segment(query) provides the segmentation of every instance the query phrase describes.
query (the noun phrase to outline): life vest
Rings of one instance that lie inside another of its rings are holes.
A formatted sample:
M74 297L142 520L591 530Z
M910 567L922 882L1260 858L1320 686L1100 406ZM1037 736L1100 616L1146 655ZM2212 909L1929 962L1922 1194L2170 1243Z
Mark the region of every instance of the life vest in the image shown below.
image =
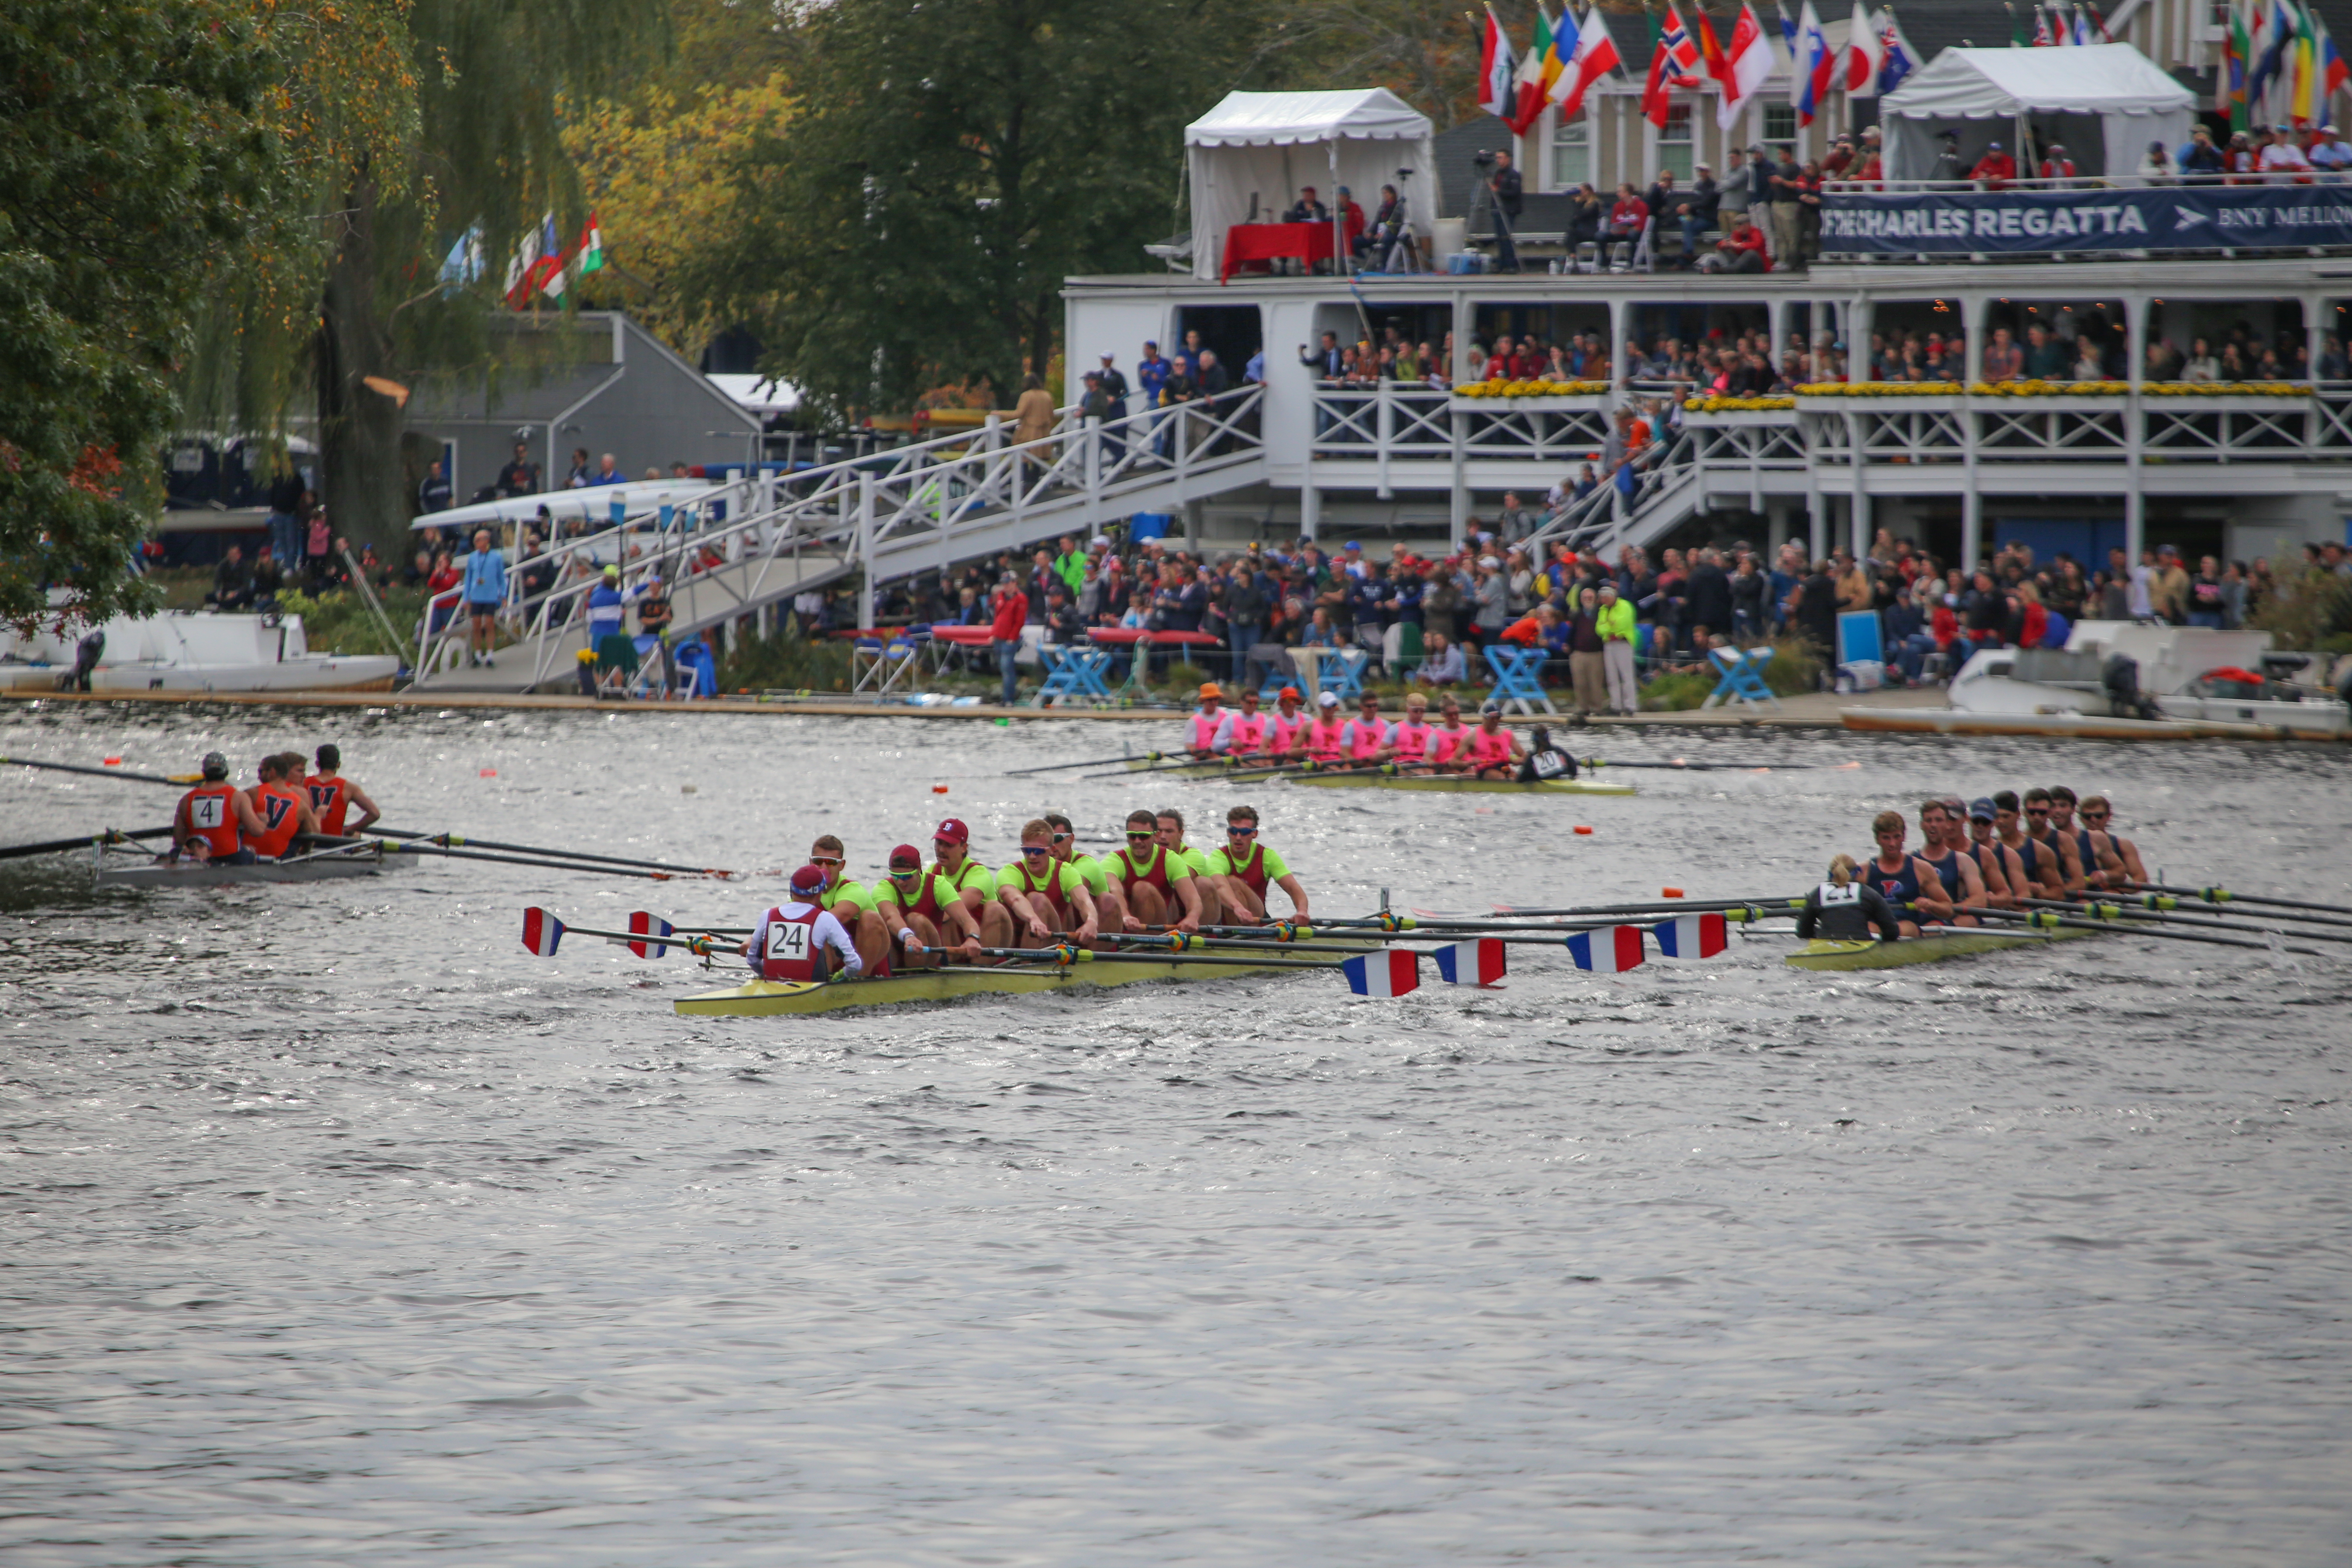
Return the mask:
M1305 735L1306 749L1310 759L1322 762L1336 762L1343 759L1345 724L1338 721L1328 721L1318 719L1307 725Z
M1457 761L1462 759L1462 751L1466 749L1467 760L1476 768L1480 769L1509 763L1513 740L1507 728L1489 732L1482 726L1469 730L1467 740L1456 752Z
M1226 713L1221 709L1213 714L1195 713L1190 717L1187 726L1187 748L1195 752L1207 752L1212 751L1216 735L1224 723Z
M815 926L827 911L814 904L790 904L768 910L764 944L757 961L761 978L777 982L809 982L824 979L827 972L822 946L816 939Z
M314 776L306 782L303 787L322 835L336 837L343 837L350 801L350 782L340 776Z
M1063 887L1063 863L1049 859L1045 880L1042 883L1032 878L1025 861L1011 868L1000 879L1001 884L1007 878L1018 878L1018 891L1044 895L1058 915L1066 921L1070 911L1069 900Z
M1153 887L1169 902L1173 903L1172 885L1167 870L1168 855L1164 847L1154 844L1150 850L1151 858L1148 869L1139 871L1132 858L1133 851L1126 847L1119 850L1110 858L1115 863L1114 873L1123 890L1130 891L1139 883Z
M1239 860L1234 859L1228 848L1227 858L1233 868L1230 873L1247 886L1262 903L1267 893L1269 882L1265 870L1264 846L1254 841L1246 857Z
M259 857L271 859L282 858L299 828L299 809L303 801L298 792L281 784L270 783L260 785L256 806L265 831L247 845Z
M1387 744L1388 726L1383 721L1358 719L1349 720L1343 727L1343 738L1350 760L1363 761L1373 757Z
M1268 717L1263 713L1252 715L1236 712L1234 717L1234 727L1231 744L1231 753L1236 755L1252 754L1262 749L1269 731Z
M232 799L238 792L235 785L224 782L204 784L189 791L183 800L191 837L205 843L209 856L215 858L235 857L244 847Z
M1425 721L1417 724L1408 721L1401 721L1393 727L1392 741L1396 761L1401 763L1417 763L1427 761L1438 731Z

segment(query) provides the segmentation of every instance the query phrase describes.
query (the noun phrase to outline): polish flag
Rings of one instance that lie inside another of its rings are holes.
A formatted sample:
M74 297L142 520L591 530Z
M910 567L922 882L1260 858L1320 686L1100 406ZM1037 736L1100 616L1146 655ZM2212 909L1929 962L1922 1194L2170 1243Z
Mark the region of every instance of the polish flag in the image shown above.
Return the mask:
M1409 994L1418 988L1418 953L1411 950L1391 949L1346 960L1340 966L1353 994L1365 996L1391 997Z
M1597 973L1622 973L1641 965L1645 956L1642 927L1622 925L1579 933L1567 937L1565 944L1579 969Z
M1708 958L1725 951L1727 944L1727 917L1718 911L1692 916L1686 916L1658 923L1651 928L1663 956L1682 959Z
M1773 69L1773 58L1766 34L1751 5L1744 5L1736 22L1727 52L1728 74L1723 82L1722 99L1718 110L1718 126L1727 128L1747 108Z
M627 930L635 936L667 939L674 935L674 928L669 922L646 911L640 910L630 913ZM633 941L626 944L634 954L639 958L665 956L669 949L666 940Z
M1552 96L1559 107L1559 119L1566 120L1580 113L1587 89L1605 73L1621 66L1620 57L1597 5L1589 8L1579 29L1572 62L1553 85Z
M562 921L542 908L531 907L524 911L522 941L526 950L541 957L551 957L555 954L565 928Z
M1435 950L1433 955L1443 981L1451 984L1491 987L1506 974L1506 944L1498 939L1484 938L1473 942L1452 944Z

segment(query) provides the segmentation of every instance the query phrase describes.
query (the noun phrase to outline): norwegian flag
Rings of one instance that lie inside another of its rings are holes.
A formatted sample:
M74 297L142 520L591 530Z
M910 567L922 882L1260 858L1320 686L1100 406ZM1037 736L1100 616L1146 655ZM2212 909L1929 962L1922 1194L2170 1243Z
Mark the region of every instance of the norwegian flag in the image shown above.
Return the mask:
M1663 921L1651 928L1663 956L1682 959L1709 958L1725 951L1727 944L1727 923L1722 913L1710 912Z
M1360 995L1380 997L1402 996L1418 989L1418 953L1408 950L1390 949L1346 960L1340 966L1353 994Z
M1642 927L1622 925L1574 934L1565 940L1568 950L1579 969L1597 973L1622 973L1643 964L1645 955Z
M1440 947L1433 954L1443 980L1449 984L1491 987L1506 975L1506 944L1496 938L1486 938Z
M669 922L646 911L637 910L629 915L628 929L633 936L667 939L674 934L674 928ZM650 941L633 941L625 944L637 958L666 956L669 947L664 940Z
M524 911L522 941L526 950L541 957L554 956L566 928L562 921L542 908L531 907Z
M1702 81L1703 51L1674 6L1669 5L1659 41L1666 58L1669 84L1675 89L1688 90L1700 88Z

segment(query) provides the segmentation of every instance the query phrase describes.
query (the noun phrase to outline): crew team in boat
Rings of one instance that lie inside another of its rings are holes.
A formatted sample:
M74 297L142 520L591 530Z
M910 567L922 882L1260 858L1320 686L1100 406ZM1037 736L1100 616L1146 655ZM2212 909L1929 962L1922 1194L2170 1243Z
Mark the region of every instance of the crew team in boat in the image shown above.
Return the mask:
M1362 693L1351 716L1336 692L1319 692L1310 715L1297 687L1281 688L1274 713L1261 712L1258 692L1244 689L1238 709L1224 707L1222 689L1213 681L1199 688L1197 710L1185 721L1184 751L1192 761L1273 770L1303 763L1323 769L1386 770L1419 776L1462 774L1484 780L1528 782L1577 776L1575 760L1543 739L1536 749L1553 753L1543 769L1527 768L1531 752L1505 723L1502 707L1492 700L1483 705L1476 726L1465 725L1456 699L1443 697L1437 723L1430 721L1428 697L1419 692L1408 696L1402 719L1386 719L1378 694Z
M279 752L259 759L256 784L241 790L229 782L229 763L221 752L207 752L199 763L200 782L184 795L173 812L170 858L196 860L216 865L252 865L286 859L302 838L354 837L380 819L381 811L362 788L341 773L340 749L330 742L315 752L318 772L311 775L299 752ZM355 825L347 820L353 805L363 814Z

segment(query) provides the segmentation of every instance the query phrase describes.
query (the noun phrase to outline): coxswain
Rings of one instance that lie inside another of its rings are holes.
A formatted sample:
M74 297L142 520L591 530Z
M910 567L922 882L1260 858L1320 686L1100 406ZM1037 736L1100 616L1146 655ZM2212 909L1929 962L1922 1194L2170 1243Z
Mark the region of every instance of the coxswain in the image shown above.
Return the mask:
M960 819L949 818L939 823L933 837L934 858L930 870L946 880L972 916L980 931L982 946L1001 948L1013 946L1010 918L996 899L997 887L994 877L969 853L969 827Z
M172 827L173 855L221 865L254 864L257 857L247 842L266 833L265 825L246 793L228 783L228 763L222 752L207 752L200 762L201 783L185 794L174 811Z
M1489 701L1482 706L1480 724L1457 744L1453 754L1454 768L1480 779L1507 780L1513 778L1528 755L1511 731L1503 723L1503 710L1498 702Z
M2071 788L2060 784L2050 789L2052 807L2051 824L2053 832L2073 845L2084 877L2084 889L2105 890L2118 889L2129 880L2128 873L2108 834L2076 822L2077 798Z
M320 745L315 754L318 771L303 785L322 837L336 837L362 835L381 817L381 812L363 789L340 773L341 761L339 747L332 743ZM347 813L355 805L363 814L356 824L347 823Z
M1258 758L1265 750L1272 721L1260 710L1261 698L1255 689L1245 688L1238 695L1239 710L1227 710L1231 723L1230 742L1226 754L1232 759Z
M1346 766L1360 769L1375 767L1390 759L1393 752L1391 726L1381 717L1379 696L1367 691L1360 697L1358 714L1341 726L1341 751Z
M1579 770L1573 757L1552 742L1548 727L1537 726L1532 731L1532 743L1517 771L1517 783L1532 784L1556 779L1574 779Z
M1210 927L1224 923L1224 910L1218 883L1209 877L1208 855L1184 841L1184 823L1181 812L1164 808L1156 815L1156 840L1162 848L1191 869L1200 897L1202 923Z
M1259 924L1270 918L1266 903L1270 886L1279 886L1292 903L1292 918L1302 925L1310 920L1307 892L1277 852L1259 842L1260 814L1251 805L1234 805L1228 812L1226 846L1207 857L1207 875L1218 886L1229 921L1234 924Z
M246 794L261 822L261 832L247 834L246 845L259 859L273 860L283 858L299 834L318 834L318 822L302 793L287 783L287 756L282 753L264 757L257 766L258 783Z
M822 982L842 973L854 979L865 973L863 955L838 917L821 901L833 878L816 865L805 865L792 873L788 900L762 913L741 950L753 971L767 981L785 983Z
M1285 686L1278 693L1275 710L1268 718L1267 731L1263 750L1265 757L1271 762L1286 761L1303 754L1302 738L1308 722L1300 691L1295 686Z
M2113 806L2105 795L2095 795L2082 798L2078 814L2087 828L2104 835L2124 866L2125 886L2142 887L2149 883L2150 879L2135 843L2113 831Z
M1023 826L1019 857L996 875L997 899L1011 921L1015 944L1026 948L1043 947L1065 933L1082 945L1094 945L1099 931L1099 915L1085 879L1072 865L1055 857L1053 843L1054 827L1041 817Z
M1922 924L1948 922L1953 908L1934 868L1904 849L1908 826L1901 813L1885 810L1874 818L1873 831L1879 851L1865 868L1867 876L1896 914L1904 936L1916 936Z
M935 967L953 958L968 963L980 962L982 943L976 921L943 879L926 869L919 850L912 845L898 845L890 852L886 878L869 889L874 912L888 935L891 947L887 971Z
M1919 809L1924 847L1917 858L1934 871L1948 902L1956 907L1950 923L1970 927L1982 923L1979 916L1969 911L1987 908L1987 889L1973 858L1953 840L1953 829L1962 828L1953 814L1954 802L1939 799L1924 802Z
M1875 936L1891 942L1905 934L1895 910L1878 888L1858 878L1859 868L1852 857L1841 853L1829 864L1829 879L1810 892L1796 919L1796 935L1800 940L1864 941Z
M1998 840L2018 858L2024 880L2015 888L2019 897L2039 897L2056 900L2065 895L2061 864L2054 850L2025 831L2019 795L2011 791L2000 791L1992 797L1997 812L1996 825Z
M841 839L827 834L813 842L809 861L823 876L822 885L814 890L816 905L833 914L856 945L865 970L877 971L883 969L891 937L875 910L873 896L859 884L845 878L845 850Z
M1969 852L1986 886L1989 906L1997 909L2019 909L2023 899L2034 896L2021 857L2000 839L1996 828L2000 811L1994 799L1981 796L1969 804L1968 827L1971 841Z
M2076 847L2070 837L2057 833L2053 826L2054 802L2049 790L2039 787L2028 789L2023 798L2024 832L2055 869L2057 890L2048 896L2058 899L2072 898L2087 885ZM2050 885L2038 864L2033 868L2038 879Z
M1339 763L1345 757L1344 740L1346 722L1339 714L1339 698L1328 690L1318 693L1318 716L1301 730L1297 744L1309 763L1328 766Z
M1187 720L1184 745L1195 760L1206 761L1225 755L1232 748L1232 713L1222 707L1222 689L1213 682L1202 684L1197 692L1198 711Z
M1433 754L1437 740L1437 731L1428 721L1426 695L1416 692L1407 696L1404 716L1395 723L1391 732L1391 760L1400 772L1425 773L1433 761Z
M1451 769L1463 753L1473 731L1462 721L1457 698L1448 693L1441 700L1439 723L1434 727L1430 763L1440 770Z
M1169 855L1158 843L1158 820L1152 812L1138 809L1126 819L1126 847L1103 858L1108 886L1099 901L1104 929L1133 932L1172 923L1180 931L1196 931L1201 922L1201 899L1189 866Z

